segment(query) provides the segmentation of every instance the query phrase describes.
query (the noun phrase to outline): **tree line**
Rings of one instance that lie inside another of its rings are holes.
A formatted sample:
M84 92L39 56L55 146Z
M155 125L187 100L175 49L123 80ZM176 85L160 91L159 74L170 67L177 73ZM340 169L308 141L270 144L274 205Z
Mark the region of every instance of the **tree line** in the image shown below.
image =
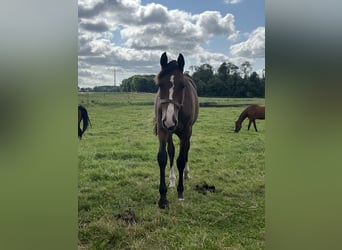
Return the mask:
M192 77L196 83L199 96L216 97L265 97L265 76L264 71L261 77L254 71L252 73L252 68L249 62L245 62L239 67L232 63L223 62L219 67L215 73L213 67L208 64L204 64L198 67L195 67L195 71L192 75Z
M265 97L265 72L260 76L253 70L248 60L239 66L229 62L225 62L220 65L216 72L210 64L203 64L200 66L193 66L189 67L194 71L191 75L197 86L197 91L199 96L214 97L249 97L247 98L258 97L262 98ZM155 75L135 75L123 80L120 86L105 86L95 87L92 91L105 92L147 92L154 93L157 91L157 87L155 83ZM81 91L91 91L89 87L88 89L78 89Z

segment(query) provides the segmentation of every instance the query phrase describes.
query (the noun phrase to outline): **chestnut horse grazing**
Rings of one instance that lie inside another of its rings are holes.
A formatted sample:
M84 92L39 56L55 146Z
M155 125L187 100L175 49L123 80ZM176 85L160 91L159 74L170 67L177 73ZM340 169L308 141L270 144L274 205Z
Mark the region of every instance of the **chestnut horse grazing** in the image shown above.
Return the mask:
M248 106L241 114L238 119L235 123L235 132L239 132L242 126L242 122L247 118L249 119L248 130L250 129L251 124L252 122L256 132L257 130L256 124L255 120L257 119L264 120L265 118L265 106L263 106L254 104L249 106Z
M174 60L169 62L165 51L160 58L161 71L156 77L156 83L159 88L156 95L155 104L155 131L159 139L159 149L157 157L160 170L160 183L159 187L160 197L158 204L161 209L165 208L169 205L166 197L167 189L165 181L165 170L167 163L167 157L169 154L170 164L170 187L174 187L176 178L174 171L174 163L175 147L173 143L172 135L176 134L180 140L180 151L177 160L177 166L179 173L179 179L177 187L178 195L178 200L183 200L183 173L185 178L188 178L189 169L188 162L188 153L190 146L190 138L192 134L192 127L197 119L199 110L198 98L195 84L189 75L183 73L185 63L183 55L179 54L177 61Z
M78 135L79 139L82 139L82 135L83 135L87 128L90 123L90 118L89 120L87 109L80 105L78 105ZM83 119L83 129L81 129L80 124Z

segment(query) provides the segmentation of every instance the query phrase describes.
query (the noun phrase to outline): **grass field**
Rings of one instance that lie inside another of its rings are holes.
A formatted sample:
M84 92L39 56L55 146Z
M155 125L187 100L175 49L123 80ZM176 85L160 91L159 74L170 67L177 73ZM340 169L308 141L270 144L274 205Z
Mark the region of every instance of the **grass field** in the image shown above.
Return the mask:
M194 126L189 155L190 179L185 181L184 201L178 201L176 189L168 189L169 209L160 210L157 204L159 197L159 169L157 161L158 139L153 133L153 94L121 93L80 93L78 102L87 108L92 126L87 130L79 144L79 249L265 249L265 121L257 121L258 132L247 130L247 121L243 122L243 127L239 133L234 133L234 123L246 105L253 103L265 104L263 99L200 98L201 107L198 120ZM216 186L216 192L199 193L194 187L205 183ZM130 209L135 215L135 222L129 223L122 219L125 211ZM176 156L178 155L178 141L175 136ZM166 178L168 183L169 166Z

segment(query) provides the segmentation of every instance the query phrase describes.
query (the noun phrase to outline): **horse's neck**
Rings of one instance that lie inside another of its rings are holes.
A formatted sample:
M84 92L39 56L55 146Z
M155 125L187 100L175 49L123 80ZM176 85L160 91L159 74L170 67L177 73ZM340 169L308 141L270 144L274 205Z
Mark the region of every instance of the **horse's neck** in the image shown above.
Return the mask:
M237 121L237 122L242 123L247 117L247 110L246 110L242 112Z

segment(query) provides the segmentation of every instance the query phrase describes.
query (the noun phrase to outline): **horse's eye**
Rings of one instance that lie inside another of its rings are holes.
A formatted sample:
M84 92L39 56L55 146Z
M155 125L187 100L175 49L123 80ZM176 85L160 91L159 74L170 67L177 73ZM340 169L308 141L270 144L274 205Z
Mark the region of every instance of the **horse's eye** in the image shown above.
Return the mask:
M180 84L180 88L182 91L185 87L185 84L183 83Z

